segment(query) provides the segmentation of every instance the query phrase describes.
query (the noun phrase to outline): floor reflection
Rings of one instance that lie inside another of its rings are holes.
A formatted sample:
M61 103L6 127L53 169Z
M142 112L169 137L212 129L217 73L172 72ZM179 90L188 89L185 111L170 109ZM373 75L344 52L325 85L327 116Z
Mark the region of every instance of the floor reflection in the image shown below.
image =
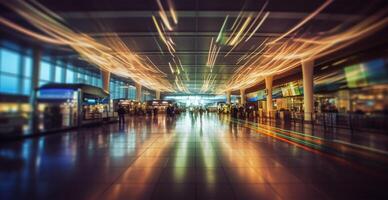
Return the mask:
M299 139L312 142L320 142L315 138L307 137L273 127L262 125L262 134L252 127L251 123L230 120L228 116L212 114L184 114L171 118L163 115L155 117L128 117L123 127L115 124L86 128L75 131L15 142L2 143L0 149L0 199L335 199L339 198L366 199L386 198L383 188L388 179L385 172L373 176L316 153L304 149L265 134L269 131L275 131ZM360 189L353 191L346 187L349 183ZM334 192L342 187L343 193Z

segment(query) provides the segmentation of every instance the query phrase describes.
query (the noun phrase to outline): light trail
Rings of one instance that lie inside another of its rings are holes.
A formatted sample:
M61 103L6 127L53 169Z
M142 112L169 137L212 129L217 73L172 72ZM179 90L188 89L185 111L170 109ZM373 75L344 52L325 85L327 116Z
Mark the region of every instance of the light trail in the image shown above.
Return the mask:
M223 93L227 91L232 91L250 87L263 80L265 76L280 74L300 66L302 60L309 59L316 59L335 52L347 47L387 26L388 24L388 18L384 16L388 13L388 8L382 8L380 11L341 31L337 28L333 28L338 32L334 34L333 29L323 32L312 37L306 37L302 36L284 39L284 34L278 38L271 42L266 42L264 47L259 52L247 55L245 54L237 60L237 64L242 64L237 68L232 76L228 81L225 86L216 89L218 93ZM327 7L327 2L319 8ZM316 11L308 17L316 15ZM298 23L295 27L299 27ZM273 42L282 40L280 42ZM291 28L293 31L295 28Z
M246 39L245 42L246 42L254 35L264 22L267 18L269 16L270 12L266 12L263 17L260 21L258 25L256 27Z
M173 30L172 26L171 26L166 13L160 1L161 0L156 0L157 4L159 8L159 13L158 11L160 18L161 16L162 21L168 30L171 31Z
M326 0L325 3L324 3L313 12L305 18L295 26L285 33L270 43L275 43L282 39L291 33L295 31L301 27L316 16L317 15L324 9L334 1L332 0Z
M47 9L42 7L42 5L35 7L38 4L33 4L20 0L16 0L11 2L3 1L1 3L19 15L25 20L35 27L48 35L48 36L41 37L26 29L19 29L21 26L8 26L14 29L21 31L25 34L34 36L41 41L51 43L58 41L69 46L79 53L82 59L94 65L102 70L108 71L119 76L133 79L136 83L141 83L144 87L171 92L175 91L173 87L168 81L165 74L160 71L148 58L143 58L137 55L129 49L123 41L114 33L108 37L104 38L108 44L102 44L86 34L77 32L63 24L64 20ZM8 22L4 20L3 22Z
M357 153L363 156L371 156L381 162L386 163L388 162L386 156L380 156L376 154L369 154L365 155L364 152L356 149L350 149L353 147L360 148L356 146L351 146L348 148L344 149L344 146L340 146L328 148L325 144L317 144L311 141L306 141L305 138L300 139L287 135L283 133L274 131L275 130L279 130L277 127L268 126L268 129L261 128L251 122L243 121L236 119L227 119L227 121L233 122L253 130L257 131L257 133L271 137L298 147L302 149L333 160L340 162L360 171L362 171L372 175L378 175L365 166L357 164L348 160L349 157L344 157L345 153L352 157L349 153ZM342 152L337 152L339 148ZM375 151L373 153L380 153Z

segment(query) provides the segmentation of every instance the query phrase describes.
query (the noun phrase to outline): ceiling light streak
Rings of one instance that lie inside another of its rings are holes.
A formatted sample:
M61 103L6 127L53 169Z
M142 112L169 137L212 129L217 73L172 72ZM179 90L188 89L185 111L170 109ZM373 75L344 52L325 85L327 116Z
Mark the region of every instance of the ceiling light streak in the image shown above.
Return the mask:
M173 21L175 25L178 24L178 20L177 15L174 9L174 4L173 6L172 0L168 0L167 3L168 1L169 10L171 15L173 19Z
M253 30L245 41L246 42L254 35L264 22L267 18L269 16L270 12L266 12L266 13L261 20L254 30Z
M165 11L160 1L161 0L156 0L157 4L159 8L159 13L158 11L160 18L161 16L162 21L166 27L169 31L173 31L173 30L172 26L171 26Z
M256 22L260 17L262 14L264 10L267 6L269 1L267 0L262 7L252 23L251 24L249 28L248 28L246 33L245 34L249 32L253 27L254 24L256 24ZM257 25L255 29L253 30L255 31L251 31L250 35L245 41L245 42L249 40L258 29L258 27L260 27L262 23L265 19L264 20L262 19L260 23L259 21L259 25ZM245 36L244 34L243 39ZM264 18L266 18L265 16Z
M44 42L53 44L58 45L68 45L68 43L64 41L59 40L42 35L29 30L14 23L2 17L0 17L0 23L23 34L27 35L36 39Z
M106 45L98 42L86 34L76 32L63 24L58 22L58 17L53 17L53 12L41 8L37 9L31 4L27 2L19 0L16 0L11 3L6 1L0 2L18 14L38 29L44 32L50 37L56 40L61 41L73 48L81 57L81 59L85 60L99 68L110 72L122 77L131 78L136 82L142 83L146 87L170 92L174 91L173 86L164 78L165 74L160 71L153 63L151 64L145 59L137 55L129 49L121 39L116 35L106 38L107 43Z
M223 43L223 37L224 39L223 34L224 34L225 28L229 15L228 14L225 18L225 19L221 28L217 37L216 42L219 43Z
M230 45L235 45L239 44L236 42L238 42L241 35L244 31L248 25L252 18L250 17L252 16L248 16L243 24L234 38L230 41Z
M265 42L265 46L259 52L255 52L258 48L247 56L243 57L240 62L243 60L246 61L236 69L235 72L224 87L217 90L219 92L230 91L237 90L241 88L247 88L263 80L265 76L271 75L275 75L283 73L301 65L301 61L307 59L316 59L326 55L328 55L355 43L356 42L380 30L388 25L388 18L385 17L388 12L388 8L384 8L379 12L357 23L343 31L335 34L330 30L325 33L321 33L313 37L307 38L301 36L297 38L291 38L275 44L270 44ZM259 55L264 51L263 55Z
M301 27L316 16L317 15L324 9L334 1L332 0L326 0L326 2L324 3L313 12L310 14L295 26L291 29L270 43L275 43L282 39L299 28Z

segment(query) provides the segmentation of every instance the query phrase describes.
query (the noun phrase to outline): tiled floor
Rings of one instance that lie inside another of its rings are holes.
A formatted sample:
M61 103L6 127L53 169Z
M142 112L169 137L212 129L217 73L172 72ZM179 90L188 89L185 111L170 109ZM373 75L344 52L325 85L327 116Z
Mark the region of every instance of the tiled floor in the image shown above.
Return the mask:
M128 118L124 130L119 130L117 124L82 129L82 130L28 139L18 142L0 144L0 199L146 199L245 199L388 199L386 191L387 179L387 171L376 171L372 168L366 168L355 163L339 160L334 156L328 156L295 146L294 144L261 134L240 124L230 122L215 114L192 117L184 114L176 118L167 118L161 115L156 118L148 117Z

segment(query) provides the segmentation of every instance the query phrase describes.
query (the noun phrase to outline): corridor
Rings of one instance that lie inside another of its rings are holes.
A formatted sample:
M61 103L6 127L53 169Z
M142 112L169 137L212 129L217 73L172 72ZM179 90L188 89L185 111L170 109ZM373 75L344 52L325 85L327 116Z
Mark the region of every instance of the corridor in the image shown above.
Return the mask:
M13 142L1 143L0 149L0 199L170 199L309 199L386 199L385 187L388 179L386 174L359 166L359 164L318 153L296 145L261 133L240 123L230 120L229 116L212 114L194 115L184 113L174 118L161 115L154 117L128 117L123 127L115 123L107 125L91 127Z

